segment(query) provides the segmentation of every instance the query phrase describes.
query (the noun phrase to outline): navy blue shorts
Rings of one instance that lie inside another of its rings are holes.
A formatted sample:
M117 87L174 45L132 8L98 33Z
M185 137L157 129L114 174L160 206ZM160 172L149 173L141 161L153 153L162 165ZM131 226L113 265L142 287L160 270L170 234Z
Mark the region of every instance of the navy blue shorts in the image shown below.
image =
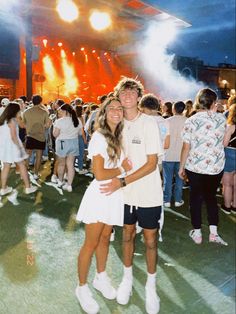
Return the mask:
M132 206L125 204L124 209L124 224L131 225L136 224L134 223L138 222L138 225L144 229L159 229L159 222L161 214L162 208L162 206L150 207L140 207Z

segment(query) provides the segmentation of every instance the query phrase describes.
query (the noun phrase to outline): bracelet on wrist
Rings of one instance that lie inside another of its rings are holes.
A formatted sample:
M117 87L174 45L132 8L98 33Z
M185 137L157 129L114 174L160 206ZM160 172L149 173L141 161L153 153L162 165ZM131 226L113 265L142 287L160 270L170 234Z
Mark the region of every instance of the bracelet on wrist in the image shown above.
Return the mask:
M120 178L119 178L121 185L121 187L125 187L127 185L124 177Z

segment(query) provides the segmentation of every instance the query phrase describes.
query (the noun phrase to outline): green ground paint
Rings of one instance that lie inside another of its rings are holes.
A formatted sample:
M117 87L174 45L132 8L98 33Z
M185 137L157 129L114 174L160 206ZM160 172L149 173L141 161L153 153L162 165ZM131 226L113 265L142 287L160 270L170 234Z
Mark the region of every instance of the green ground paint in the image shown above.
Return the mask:
M64 192L63 197L53 188L42 184L42 188L33 196L23 195L23 188L19 177L12 172L8 183L19 190L19 206L14 206L3 197L4 206L0 210L0 314L70 314L83 313L78 303L74 293L77 281L76 266L78 252L84 238L84 225L75 223L75 215L86 186L89 182L88 178L76 175L73 193ZM159 255L157 288L161 301L161 307L160 314L204 313L235 314L235 225L236 217L226 215L220 212L220 233L229 246L225 247L208 243L208 230L205 211L203 211L203 237L204 241L202 245L198 246L193 243L188 236L188 232L191 226L189 221L170 212L165 212L165 223L163 233L163 242L159 244ZM134 260L134 271L135 277L133 294L127 307L119 305L114 301L107 301L93 289L94 296L100 305L102 314L112 313L117 314L145 313L144 298L144 288L146 277L145 253L141 235L138 235L136 241L136 254ZM121 249L121 228L116 228L116 240L111 244L107 270L115 287L119 284L122 274ZM185 205L178 209L179 213L189 218L188 205L188 191L184 190ZM91 283L95 270L94 260L88 277Z

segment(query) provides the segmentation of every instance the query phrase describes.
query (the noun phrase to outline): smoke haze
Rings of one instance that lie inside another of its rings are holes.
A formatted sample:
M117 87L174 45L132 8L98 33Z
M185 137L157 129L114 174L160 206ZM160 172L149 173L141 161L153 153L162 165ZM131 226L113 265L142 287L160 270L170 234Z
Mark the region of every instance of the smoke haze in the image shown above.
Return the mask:
M157 94L165 101L176 101L188 99L194 99L197 92L204 87L203 83L199 82L192 78L190 79L183 76L178 71L173 68L172 64L175 54L169 54L167 49L168 45L176 36L176 31L173 25L151 23L147 30L143 41L137 45L137 54L138 56L136 65L136 69L141 71L146 83L146 89L150 90Z

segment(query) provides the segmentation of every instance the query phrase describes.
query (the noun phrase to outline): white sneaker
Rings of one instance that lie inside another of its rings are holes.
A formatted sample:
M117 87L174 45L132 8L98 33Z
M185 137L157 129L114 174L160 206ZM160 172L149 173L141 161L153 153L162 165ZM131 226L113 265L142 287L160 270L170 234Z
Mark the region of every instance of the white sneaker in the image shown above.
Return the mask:
M118 303L122 305L126 305L129 301L130 297L132 294L132 280L126 279L128 278L123 277L122 281L119 286L117 291L117 295L116 299Z
M62 187L62 189L68 192L72 192L72 186L66 183L66 185L65 183Z
M113 227L110 237L110 242L114 242L115 238L115 230Z
M98 275L97 272L93 281L93 287L102 293L103 296L107 299L112 300L116 298L116 291L113 286L112 286L110 281L111 281L106 272L103 272L102 275Z
M228 246L228 243L223 240L217 233L217 235L213 234L210 234L209 237L209 242L216 243L226 246Z
M63 188L61 187L66 183L64 181L60 181L60 179L58 179L57 181L57 185L59 188Z
M164 205L164 207L170 208L171 207L171 203L169 202L165 202Z
M17 199L17 197L18 193L16 189L15 188L11 194L7 196L8 201L10 202L15 206L19 205L19 203Z
M48 156L42 156L42 161L48 161L49 157L48 159Z
M0 192L1 195L3 196L12 192L13 188L12 187L8 187L8 185L5 189L1 189Z
M89 173L88 172L88 170L86 169L81 169L83 170L79 170L78 173L81 175Z
M51 177L51 182L54 183L58 183L58 178L54 173Z
M193 229L194 230L190 230L189 235L196 244L201 244L202 242L202 234L198 232L197 232Z
M75 291L76 296L82 308L86 313L91 314L95 314L99 312L99 306L98 304L93 297L92 293L89 288L87 284L86 284L82 286L77 286L76 290Z
M33 178L34 180L38 180L39 179L39 175L35 174L33 174Z
M184 201L182 200L179 202L175 202L175 207L181 207L184 203Z
M30 186L29 188L25 188L25 192L26 194L30 194L36 192L38 188L35 186Z
M154 285L154 287L150 286L152 287L146 285L145 288L145 296L146 294L145 302L146 312L149 314L156 314L159 312L160 308L160 300L159 296L158 296Z

